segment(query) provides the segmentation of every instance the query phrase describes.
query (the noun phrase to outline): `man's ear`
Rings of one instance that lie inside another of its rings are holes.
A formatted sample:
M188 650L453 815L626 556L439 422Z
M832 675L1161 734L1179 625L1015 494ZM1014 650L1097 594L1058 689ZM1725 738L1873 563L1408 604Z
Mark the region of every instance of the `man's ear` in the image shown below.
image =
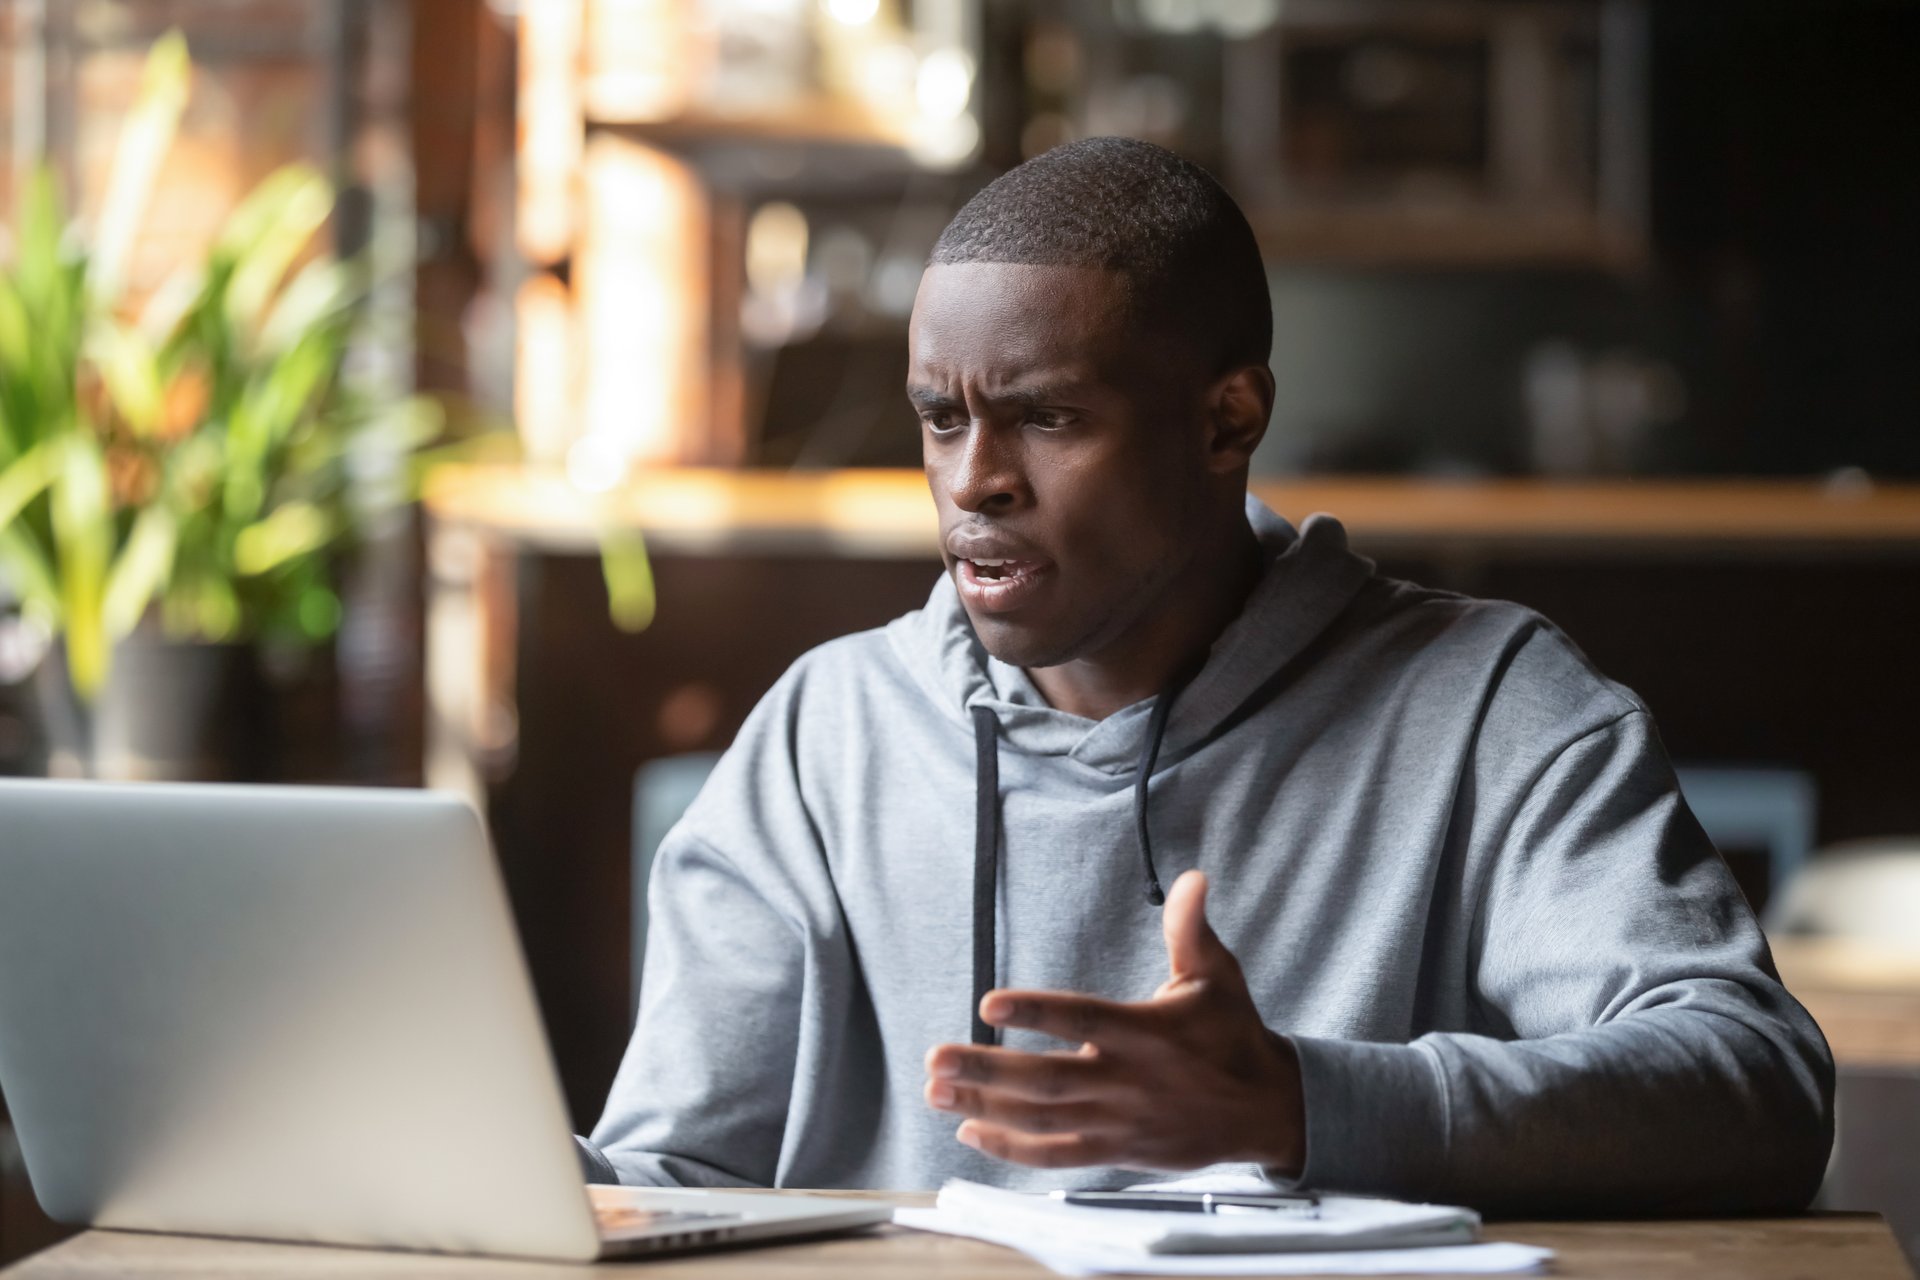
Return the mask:
M1275 396L1275 384L1271 370L1266 365L1245 365L1231 370L1216 381L1209 393L1209 466L1217 474L1226 474L1246 468L1268 425Z

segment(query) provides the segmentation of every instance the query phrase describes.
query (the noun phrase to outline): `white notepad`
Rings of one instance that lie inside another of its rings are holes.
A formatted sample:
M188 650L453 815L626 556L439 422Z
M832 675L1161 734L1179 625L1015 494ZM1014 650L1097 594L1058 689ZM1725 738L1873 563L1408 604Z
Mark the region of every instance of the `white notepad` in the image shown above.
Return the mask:
M1229 1215L1078 1207L1049 1197L952 1180L942 1189L935 1208L896 1211L898 1225L966 1236L1015 1247L1062 1274L1250 1275L1255 1274L1495 1274L1539 1271L1552 1256L1552 1251L1518 1244L1476 1244L1480 1218L1469 1209L1343 1196L1323 1196L1318 1218L1251 1211Z
M1011 1191L957 1179L943 1186L935 1206L941 1211L981 1225L1015 1228L1065 1243L1086 1243L1150 1254L1278 1252L1447 1246L1471 1243L1478 1237L1480 1217L1469 1209L1346 1196L1322 1196L1318 1217L1255 1210L1218 1214L1099 1208L1067 1204L1044 1195Z

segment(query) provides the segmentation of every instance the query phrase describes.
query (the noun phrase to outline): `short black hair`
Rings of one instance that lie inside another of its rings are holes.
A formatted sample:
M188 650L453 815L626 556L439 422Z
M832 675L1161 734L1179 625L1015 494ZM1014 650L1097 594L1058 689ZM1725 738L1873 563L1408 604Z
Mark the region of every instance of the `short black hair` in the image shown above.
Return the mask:
M1128 137L1097 137L1066 143L1016 166L982 189L955 216L936 242L930 264L998 263L1105 268L1128 277L1135 322L1171 324L1192 335L1222 369L1269 361L1272 338L1271 304L1258 244L1246 217L1219 182L1202 167L1161 146Z

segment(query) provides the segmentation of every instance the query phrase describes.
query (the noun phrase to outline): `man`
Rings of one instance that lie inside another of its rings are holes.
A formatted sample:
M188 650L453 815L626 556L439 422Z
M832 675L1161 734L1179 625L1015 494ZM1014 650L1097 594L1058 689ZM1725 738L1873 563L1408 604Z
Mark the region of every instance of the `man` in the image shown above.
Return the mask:
M1248 465L1272 408L1269 304L1258 250L1242 214L1203 170L1141 142L1096 138L1030 160L981 191L940 237L913 310L909 378L947 568L924 610L804 656L758 706L655 864L640 1025L586 1157L596 1176L648 1183L925 1187L957 1175L1019 1187L1124 1185L1151 1171L1237 1163L1316 1187L1460 1202L1510 1212L1717 1212L1802 1207L1818 1184L1830 1144L1831 1060L1814 1024L1778 984L1763 940L1724 866L1683 804L1645 708L1535 614L1379 578L1326 516L1294 528L1245 496Z

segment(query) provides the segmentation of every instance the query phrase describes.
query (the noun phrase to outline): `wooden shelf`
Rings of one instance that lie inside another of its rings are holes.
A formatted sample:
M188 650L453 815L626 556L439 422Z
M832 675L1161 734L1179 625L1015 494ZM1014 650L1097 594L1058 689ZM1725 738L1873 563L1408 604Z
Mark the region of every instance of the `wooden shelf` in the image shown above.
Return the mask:
M695 113L663 118L625 118L609 113L592 114L585 123L589 132L609 132L653 145L682 146L725 143L835 144L893 148L905 147L907 140L897 121L885 120L856 104L823 98L791 111L731 114Z
M1920 484L1876 485L1843 491L1808 482L1762 480L1555 482L1518 480L1443 481L1395 478L1256 480L1251 488L1264 502L1296 522L1315 512L1333 513L1345 523L1358 547L1371 552L1490 549L1512 554L1598 548L1645 552L1713 550L1767 553L1838 550L1920 554ZM646 471L608 494L585 494L558 471L464 465L437 470L427 482L426 505L436 523L551 549L590 549L606 528L638 528L657 550L688 553L839 554L851 557L930 558L936 554L937 523L922 473L908 468L788 472L686 468Z

